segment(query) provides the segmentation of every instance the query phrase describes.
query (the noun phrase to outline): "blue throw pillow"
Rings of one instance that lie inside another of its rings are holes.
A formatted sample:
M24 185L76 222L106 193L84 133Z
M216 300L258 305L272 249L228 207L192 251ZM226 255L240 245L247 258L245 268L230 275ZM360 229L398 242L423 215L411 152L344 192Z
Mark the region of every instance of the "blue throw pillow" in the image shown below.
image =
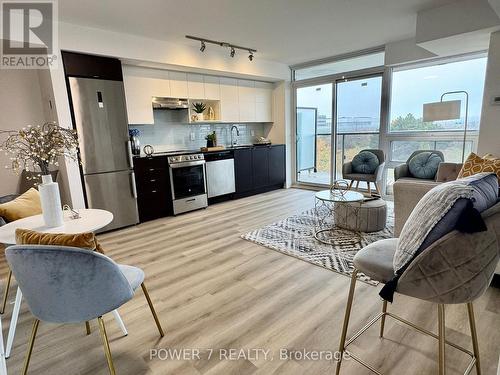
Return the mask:
M377 156L373 153L365 150L366 151L362 151L353 158L352 163L352 169L354 173L367 174L373 174L379 165L380 164Z
M434 179L438 169L440 163L444 161L441 156L435 153L431 152L421 152L410 159L408 163L408 167L411 174L414 177L422 179Z

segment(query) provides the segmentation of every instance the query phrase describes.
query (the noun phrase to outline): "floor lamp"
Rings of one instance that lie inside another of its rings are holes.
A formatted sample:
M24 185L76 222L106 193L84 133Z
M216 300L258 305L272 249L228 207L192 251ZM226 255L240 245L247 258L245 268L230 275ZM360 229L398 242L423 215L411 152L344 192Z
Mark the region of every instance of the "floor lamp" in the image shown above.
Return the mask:
M464 163L468 121L468 116L469 94L465 91L461 90L459 91L454 91L446 92L441 95L440 102L426 103L423 106L423 121L427 122L449 120L460 119L461 105L461 100L443 101L443 99L446 95L457 94L465 94L465 112L464 131L462 153L462 163Z

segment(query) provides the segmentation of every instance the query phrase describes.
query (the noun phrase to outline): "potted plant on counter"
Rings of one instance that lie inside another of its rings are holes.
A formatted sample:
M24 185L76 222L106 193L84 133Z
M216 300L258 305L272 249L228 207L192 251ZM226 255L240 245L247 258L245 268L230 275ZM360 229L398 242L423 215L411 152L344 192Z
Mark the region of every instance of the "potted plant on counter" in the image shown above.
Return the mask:
M203 113L206 109L206 104L205 104L201 102L196 102L194 103L193 104L193 109L196 114L196 121L203 121L204 119L204 113Z
M207 148L214 147L218 146L217 145L217 138L216 133L214 130L213 132L208 134L205 138L207 141Z

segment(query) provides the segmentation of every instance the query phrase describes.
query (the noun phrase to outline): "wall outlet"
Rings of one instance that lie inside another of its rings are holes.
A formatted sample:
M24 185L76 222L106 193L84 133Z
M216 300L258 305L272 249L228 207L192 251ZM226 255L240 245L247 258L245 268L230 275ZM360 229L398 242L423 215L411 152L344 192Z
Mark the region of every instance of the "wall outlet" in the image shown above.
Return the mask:
M195 141L196 137L195 133L193 132L191 132L190 135L190 139L191 141Z
M252 129L250 132L250 133L252 137L255 136L255 131Z

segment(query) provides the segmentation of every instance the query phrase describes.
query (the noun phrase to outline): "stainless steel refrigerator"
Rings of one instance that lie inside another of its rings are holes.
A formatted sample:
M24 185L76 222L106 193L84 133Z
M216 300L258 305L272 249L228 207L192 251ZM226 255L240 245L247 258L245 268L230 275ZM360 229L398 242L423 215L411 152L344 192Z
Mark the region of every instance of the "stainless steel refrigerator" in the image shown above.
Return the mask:
M114 218L112 223L101 230L105 231L138 223L137 197L133 169L133 161L128 134L128 127L123 82L119 81L69 77L69 82L74 118L80 142L80 156L87 207L103 209L113 212Z

